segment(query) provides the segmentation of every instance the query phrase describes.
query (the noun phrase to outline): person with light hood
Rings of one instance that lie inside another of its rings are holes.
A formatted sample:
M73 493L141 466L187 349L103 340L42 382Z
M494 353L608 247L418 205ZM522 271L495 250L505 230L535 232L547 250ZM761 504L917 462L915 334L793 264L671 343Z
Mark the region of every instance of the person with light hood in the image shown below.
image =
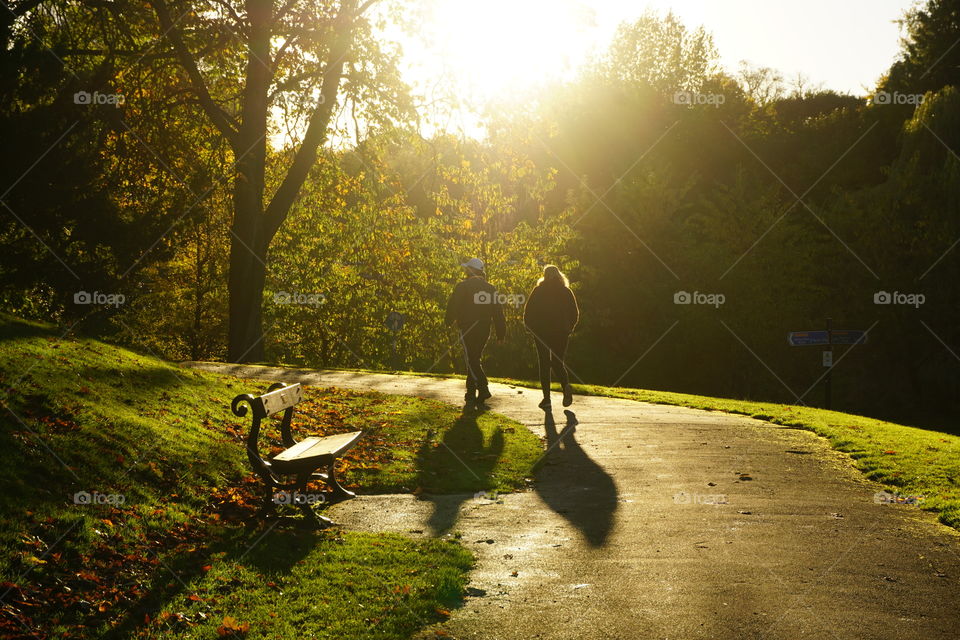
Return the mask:
M498 291L486 279L485 264L478 258L472 258L460 266L465 269L466 278L457 284L448 302L445 321L448 326L457 325L467 371L465 403L479 405L492 396L489 390L488 380L482 365L482 356L492 328L495 330L498 341L502 342L505 336L505 318Z

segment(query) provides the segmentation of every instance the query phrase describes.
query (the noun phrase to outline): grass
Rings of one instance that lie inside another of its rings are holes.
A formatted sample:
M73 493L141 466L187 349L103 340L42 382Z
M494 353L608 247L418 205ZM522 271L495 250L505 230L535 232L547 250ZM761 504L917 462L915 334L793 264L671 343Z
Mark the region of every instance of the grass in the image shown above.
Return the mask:
M523 488L530 482L533 465L544 451L540 440L522 425L501 415L490 413L458 412L449 405L434 400L332 389L308 390L306 401L299 405L294 427L303 433L324 434L364 429L366 434L355 449L345 457L343 472L346 483L360 492L377 493L419 492L432 493L474 493L482 490L507 492Z
M317 544L314 533L272 530L248 553L239 558L235 549L213 553L206 571L195 572L182 583L168 581L166 603L150 622L137 628L129 637L146 639L175 637L192 638L214 638L220 636L255 638L352 638L391 639L408 637L427 621L443 620L460 601L473 556L453 541L436 539L417 541L397 535L355 533L324 536L323 544Z
M960 530L960 436L897 424L877 419L822 409L765 402L720 398L662 391L580 384L574 384L573 388L580 394L620 398L657 404L680 406L710 411L718 411L747 416L787 427L808 430L827 439L834 448L849 455L855 467L870 479L886 485L891 492L903 497L922 497L921 508L937 513L940 522ZM539 388L539 382L502 378L490 378L495 382L529 388ZM447 374L427 374L416 372L396 372L409 375L439 377L463 377Z
M154 358L83 337L65 336L51 326L0 316L0 381L3 387L0 436L0 601L0 636L142 638L246 637L387 638L408 636L425 624L444 619L445 611L459 602L473 557L454 542L334 530L323 532L245 527L239 518L251 512L259 488L243 453L248 424L229 413L229 401L238 393L262 390L266 383L185 370ZM329 433L361 427L368 433L341 468L345 480L366 492L509 490L524 486L531 466L542 450L539 440L519 424L492 414L464 418L455 408L431 401L342 391L310 389L295 428L302 433Z

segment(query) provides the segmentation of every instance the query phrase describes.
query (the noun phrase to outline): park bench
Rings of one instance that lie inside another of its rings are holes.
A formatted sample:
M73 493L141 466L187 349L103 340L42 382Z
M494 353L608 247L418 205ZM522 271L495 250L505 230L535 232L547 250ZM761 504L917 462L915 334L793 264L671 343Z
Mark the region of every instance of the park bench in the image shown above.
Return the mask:
M295 407L302 399L302 385L275 383L262 395L240 394L233 399L231 409L236 416L243 417L248 413L247 403L252 411L252 422L247 441L247 454L252 467L265 484L265 496L263 505L256 516L260 517L274 512L278 494L285 498L279 502L295 503L310 521L322 526L334 524L327 518L317 515L311 506L316 502L306 493L308 482L323 480L331 491L323 495L323 503L337 502L356 496L339 484L335 475L334 465L339 457L352 448L362 435L362 431L319 437L309 437L297 442L291 434L291 421ZM271 458L261 457L259 450L259 440L262 420L284 411L280 425L281 440L285 449Z

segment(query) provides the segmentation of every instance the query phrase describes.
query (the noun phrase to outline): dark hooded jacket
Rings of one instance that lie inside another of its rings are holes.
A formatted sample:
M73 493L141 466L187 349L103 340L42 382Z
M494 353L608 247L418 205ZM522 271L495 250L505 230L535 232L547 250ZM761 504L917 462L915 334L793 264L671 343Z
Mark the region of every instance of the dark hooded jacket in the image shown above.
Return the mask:
M524 325L537 336L565 336L572 332L579 320L579 309L573 292L560 281L545 281L538 284L531 293L527 301L524 311Z
M448 302L445 321L448 326L456 323L461 330L466 331L475 326L479 329L485 327L488 335L491 323L495 329L498 339L502 339L505 335L505 319L503 309L496 288L490 284L481 276L470 276L457 284Z

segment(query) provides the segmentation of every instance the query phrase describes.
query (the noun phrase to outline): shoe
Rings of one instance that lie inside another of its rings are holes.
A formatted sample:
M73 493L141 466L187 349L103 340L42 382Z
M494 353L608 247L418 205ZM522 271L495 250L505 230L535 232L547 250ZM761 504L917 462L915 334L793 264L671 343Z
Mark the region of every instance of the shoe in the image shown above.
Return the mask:
M564 407L569 407L573 402L573 393L572 389L569 384L564 387L563 392L563 399L562 403Z
M477 404L482 403L486 400L492 397L492 395L489 390L490 389L485 388L485 389L480 390L476 400Z
M551 400L548 396L548 398L544 398L539 404L539 408L544 409L550 409L552 406Z

